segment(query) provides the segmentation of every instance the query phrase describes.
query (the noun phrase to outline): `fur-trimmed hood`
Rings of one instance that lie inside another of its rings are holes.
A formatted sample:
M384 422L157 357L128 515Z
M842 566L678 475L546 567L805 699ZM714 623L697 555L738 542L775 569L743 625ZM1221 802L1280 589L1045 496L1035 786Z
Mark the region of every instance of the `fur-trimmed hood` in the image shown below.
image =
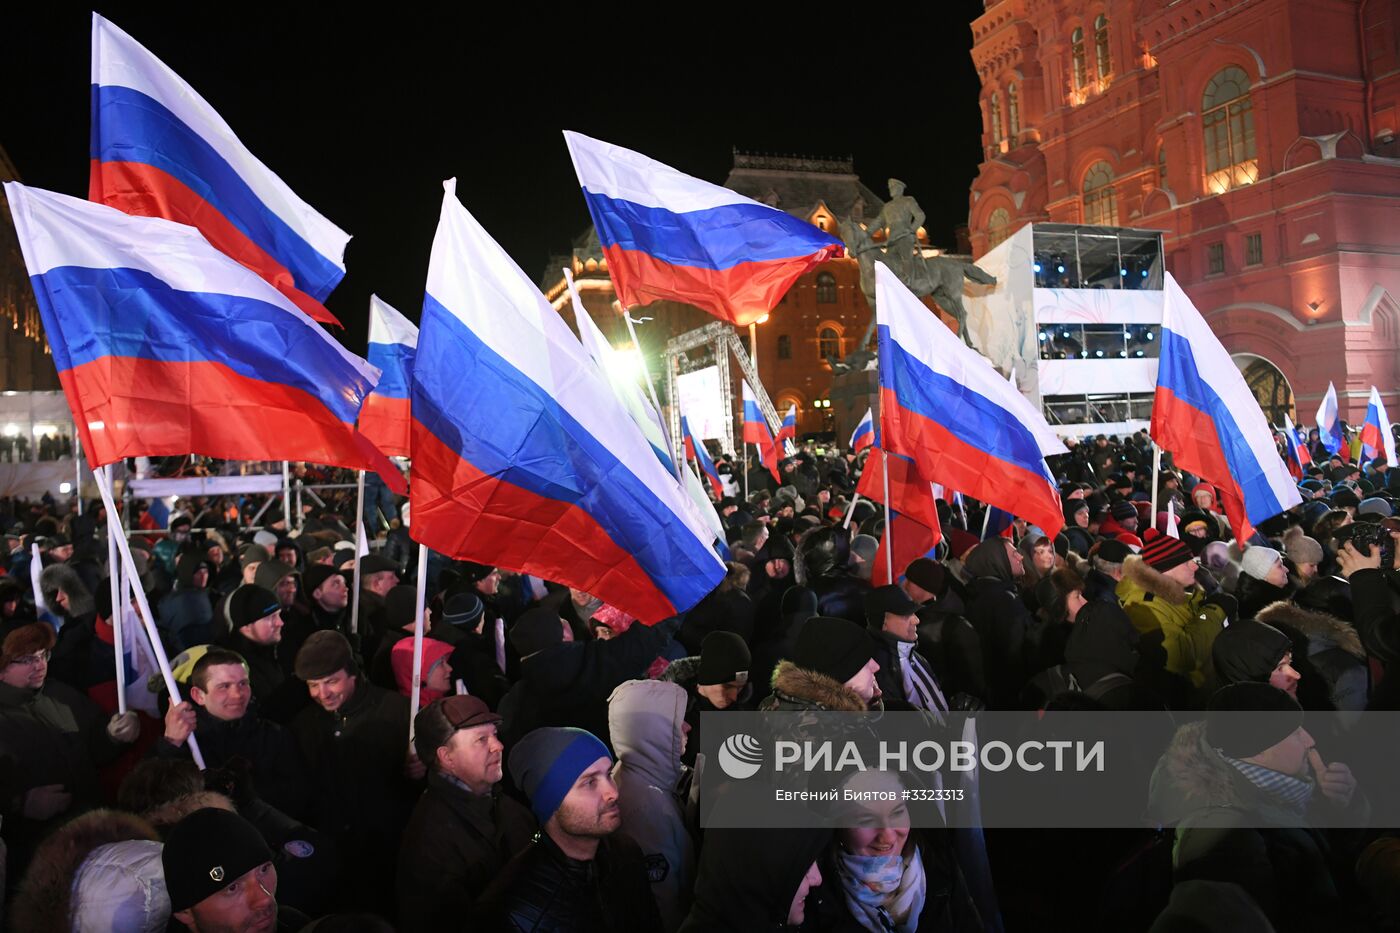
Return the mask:
M67 618L75 618L94 613L96 608L94 599L75 570L63 563L56 563L42 568L39 579L39 585L45 601L54 612L60 613ZM57 597L60 590L67 596L68 606L67 610L59 610Z
M1176 607L1187 602L1188 594L1184 586L1149 566L1140 556L1130 555L1123 561L1123 581Z
M821 673L798 667L790 661L779 661L772 678L773 695L777 708L794 708L815 709L829 711L864 712L868 710L867 704L856 692L830 677Z
M1366 653L1358 634L1352 625L1329 614L1301 608L1285 601L1277 601L1258 611L1255 617L1258 621L1270 624L1277 622L1295 628L1311 640L1327 641L1357 658L1365 660Z
M690 689L694 686L699 671L701 658L698 654L677 659L671 662L657 679L664 681L677 683Z
M1219 753L1209 746L1205 734L1206 724L1203 720L1185 724L1178 729L1158 763L1151 778L1149 810L1153 818L1169 825L1175 824L1192 812L1207 808L1244 808L1245 802L1238 790L1237 772Z
M144 819L122 811L99 809L79 816L50 835L37 849L17 892L9 918L10 929L55 933L81 928L73 922L74 898L83 898L83 886L76 883L87 859L100 847L131 840L158 842L159 838L154 828ZM165 918L169 916L169 903L164 891L162 874L159 896L151 899L156 902L165 897ZM93 878L93 884L114 888L111 877ZM138 930L165 928L163 920L159 926L144 925L126 928ZM154 913L147 910L144 921L153 921ZM158 914L158 902L151 905ZM97 929L83 925L82 929Z

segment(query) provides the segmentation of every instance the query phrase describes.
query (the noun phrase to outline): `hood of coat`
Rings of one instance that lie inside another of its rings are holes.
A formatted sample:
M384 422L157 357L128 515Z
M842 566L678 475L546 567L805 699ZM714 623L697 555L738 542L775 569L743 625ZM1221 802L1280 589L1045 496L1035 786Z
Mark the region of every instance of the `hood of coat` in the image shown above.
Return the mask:
M1130 555L1123 562L1123 576L1119 586L1119 595L1127 602L1141 602L1141 598L1131 591L1135 590L1163 600L1174 606L1185 604L1189 597L1185 587L1181 584L1151 567L1137 555Z
M391 666L399 691L405 696L411 696L413 664L413 637L408 637L396 642L391 649ZM421 673L421 682L426 682L430 672L435 664L446 661L452 653L453 646L437 639L424 637L423 641Z
M66 618L75 618L94 613L96 608L95 601L77 573L68 564L52 564L41 571L39 585L46 602L53 611L61 614ZM68 603L67 610L60 610L57 605L57 597L60 590L66 595Z
M1179 727L1157 766L1151 780L1149 812L1166 824L1175 824L1192 812L1211 807L1241 808L1245 805L1236 780L1237 771L1206 740L1206 722L1196 721Z
M806 872L831 841L831 830L805 829L713 829L707 832L695 889L695 903L684 929L710 931L762 931L784 929L791 904Z
M682 775L681 757L684 749L684 722L688 698L686 691L679 684L652 680L632 680L619 685L609 698L608 715L609 733L618 758L618 770L634 772L655 786L668 790L676 786Z
M866 712L869 707L858 693L827 675L798 667L790 661L783 660L775 668L772 679L773 690L779 697L824 710L859 712Z
M1267 624L1279 623L1296 629L1313 641L1325 642L1335 646L1360 659L1365 659L1366 654L1358 633L1352 625L1330 614L1301 608L1285 601L1278 601L1267 606L1256 614L1256 619Z
M972 549L964 559L964 568L970 579L993 578L1007 584L1014 584L1014 578L1006 545L1007 541L999 537L981 542Z
M46 838L36 851L15 898L9 918L11 928L19 930L162 930L170 912L159 857L158 834L148 822L134 815L113 810L95 810L77 817ZM78 926L74 912L82 903L99 898L109 899L108 926ZM137 852L108 848L136 840L146 842L145 851ZM148 857L154 847L154 878L138 869L137 861L151 868ZM118 926L118 913L130 920L138 920L140 925ZM122 892L136 897L138 904L122 904ZM152 913L141 917L143 912L134 908L149 903ZM121 865L128 855L132 861L131 871L123 871ZM160 901L164 900L164 916L156 918ZM84 865L94 854L98 859L90 866Z

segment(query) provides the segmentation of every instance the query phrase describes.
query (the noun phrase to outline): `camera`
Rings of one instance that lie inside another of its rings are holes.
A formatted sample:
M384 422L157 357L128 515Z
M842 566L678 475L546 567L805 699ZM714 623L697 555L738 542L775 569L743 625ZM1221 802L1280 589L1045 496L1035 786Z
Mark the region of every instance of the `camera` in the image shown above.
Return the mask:
M1338 530L1335 535L1340 544L1349 541L1357 551L1368 557L1373 554L1372 547L1379 548L1381 569L1389 569L1394 567L1395 544L1388 528L1378 524L1367 522L1355 522Z

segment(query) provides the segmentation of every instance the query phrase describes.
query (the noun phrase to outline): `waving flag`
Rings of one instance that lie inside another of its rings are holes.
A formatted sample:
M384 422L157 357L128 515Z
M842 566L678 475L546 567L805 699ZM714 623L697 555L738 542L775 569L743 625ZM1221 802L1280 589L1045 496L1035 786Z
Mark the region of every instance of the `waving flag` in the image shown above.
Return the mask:
M680 420L685 450L687 458L695 461L708 481L716 501L723 498L723 484L712 460L702 442L697 441L691 434L686 417L682 415Z
M1377 388L1373 386L1365 419L1360 434L1360 438L1365 456L1370 459L1384 457L1388 465L1393 468L1397 466L1396 446L1388 415Z
M779 209L752 200L726 188L696 179L633 151L566 131L565 139L619 299L626 308L666 299L689 304L736 325L746 325L772 310L797 278L819 263L845 253L840 240Z
M1328 389L1316 414L1316 422L1321 442L1326 450L1332 454L1341 454L1344 460L1350 462L1350 450L1345 441L1339 416L1338 401L1334 384L1329 381Z
M530 280L455 198L455 180L448 182L431 256L412 385L413 449L411 496L413 538L448 556L488 563L582 589L648 624L690 608L719 583L725 568L710 546L711 534L694 519L673 474L668 473L576 337Z
M795 442L796 436L797 407L793 402L784 417L775 439L781 449L786 441Z
M226 122L192 87L117 26L94 13L92 39L92 102L90 199L135 215L161 217L196 227L214 247L264 278L315 321L339 323L321 303L345 275L343 255L349 236L307 204L240 142Z
M912 460L898 455L888 455L877 447L872 449L858 485L857 494L873 501L884 503L884 468L887 460L889 469L890 522L881 537L872 569L871 585L880 586L897 582L911 562L921 557L932 556L942 536L936 505L935 487L921 476ZM895 579L891 580L886 564L892 564ZM892 552L887 561L886 554L892 547Z
M782 458L779 447L762 412L752 389L745 380L741 382L741 392L743 408L743 441L757 446L759 463L768 469L776 481L781 485L781 479L778 464Z
M850 439L850 445L853 451L858 454L865 449L871 447L875 444L875 431L873 409L868 408L866 413L856 427Z
M1275 447L1267 422L1243 375L1169 272L1164 287L1161 354L1150 434L1161 447L1172 452L1176 465L1216 487L1237 540L1243 541L1252 534L1252 526L1301 502L1301 497Z
M1301 480L1306 473L1308 467L1312 465L1312 458L1304 439L1300 438L1300 432L1293 424L1289 416L1285 412L1284 417L1284 430L1283 434L1290 473L1297 479Z
M56 366L84 449L95 465L127 457L196 454L238 460L306 460L380 472L392 489L405 490L401 474L353 425L361 405L378 375L372 366L345 350L279 291L211 246L195 229L163 219L133 216L105 206L9 182L5 188Z
M373 294L370 299L370 316L368 361L381 371L380 379L360 411L359 430L388 456L410 457L410 395L411 375L418 336L417 328L398 311Z
M934 478L974 498L1018 514L1053 538L1065 524L1057 490L1043 457L1066 451L1038 411L978 353L968 347L881 264L876 265L876 276L881 396L881 444L889 451L913 458L925 479Z

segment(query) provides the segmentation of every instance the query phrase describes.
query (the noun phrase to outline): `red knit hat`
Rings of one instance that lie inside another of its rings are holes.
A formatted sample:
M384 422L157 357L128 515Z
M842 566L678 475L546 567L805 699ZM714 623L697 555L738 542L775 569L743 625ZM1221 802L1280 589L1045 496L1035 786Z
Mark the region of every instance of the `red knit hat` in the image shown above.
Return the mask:
M1144 545L1140 553L1141 558L1150 567L1160 572L1164 572L1191 560L1195 557L1188 546L1178 539L1167 535L1157 534L1150 538Z

